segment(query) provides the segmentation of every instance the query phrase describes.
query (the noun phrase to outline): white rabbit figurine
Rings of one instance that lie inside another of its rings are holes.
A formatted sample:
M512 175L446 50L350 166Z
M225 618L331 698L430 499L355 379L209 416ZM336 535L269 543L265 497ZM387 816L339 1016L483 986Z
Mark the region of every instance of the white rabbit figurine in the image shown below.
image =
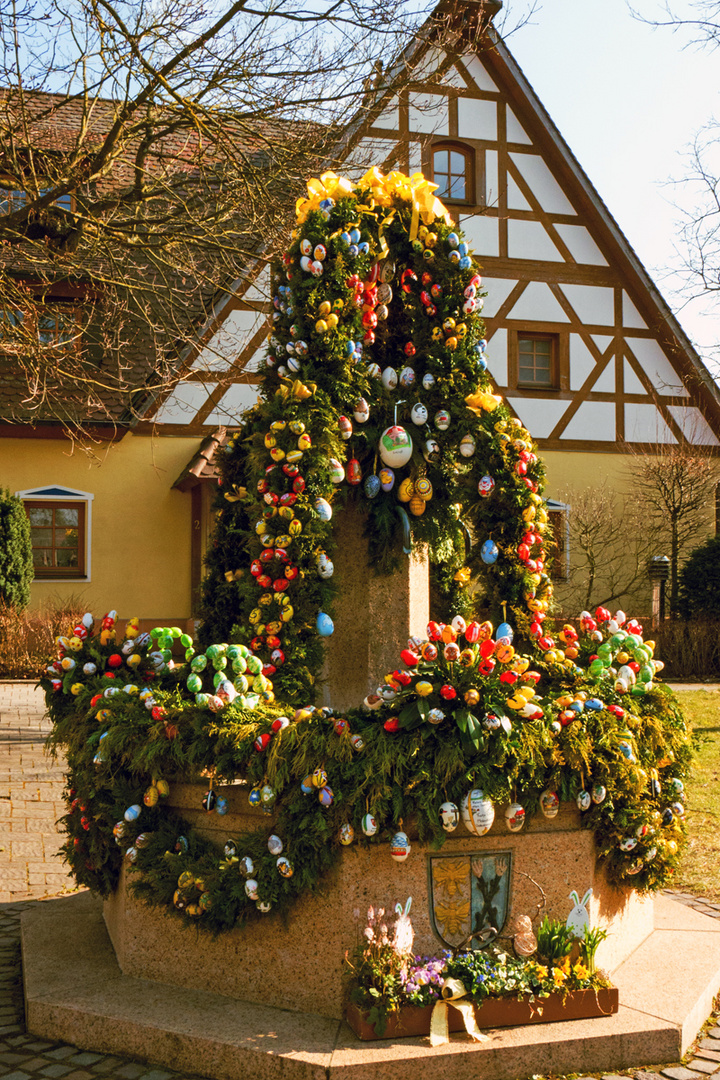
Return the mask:
M592 895L592 888L588 888L581 902L576 890L572 890L568 897L573 901L574 905L567 919L567 927L572 930L577 937L584 937L585 927L590 925L589 915L586 906Z

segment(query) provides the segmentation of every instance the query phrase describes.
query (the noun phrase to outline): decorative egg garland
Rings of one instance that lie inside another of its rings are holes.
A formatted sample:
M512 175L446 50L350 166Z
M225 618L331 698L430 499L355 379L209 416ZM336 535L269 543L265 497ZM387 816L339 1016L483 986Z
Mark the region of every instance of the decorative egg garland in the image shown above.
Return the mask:
M471 601L467 589L473 574L484 582L491 613L506 603L520 629L539 637L553 589L545 567L545 539L549 526L541 495L543 469L529 434L494 392L487 368L482 311L482 278L466 241L423 177L371 170L356 184L329 172L308 184L309 198L299 200L293 241L274 273L274 319L264 370L260 403L228 445L223 465L222 513L211 562L233 561L221 602L212 589L206 594L207 632L225 637L236 622L283 700L303 701L322 662L322 640L333 633L331 576L322 554L332 567L333 502L345 487L368 515L371 563L378 569L393 567L401 543L407 554L420 542L442 566L438 579L453 614L467 613ZM249 571L236 578L238 532L244 528ZM228 611L223 626L218 610Z

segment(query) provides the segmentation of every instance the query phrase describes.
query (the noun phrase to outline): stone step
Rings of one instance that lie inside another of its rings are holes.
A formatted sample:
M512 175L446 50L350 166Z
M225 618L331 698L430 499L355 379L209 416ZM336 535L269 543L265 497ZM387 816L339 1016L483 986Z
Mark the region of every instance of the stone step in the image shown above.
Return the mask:
M84 1049L130 1055L161 1065L222 1080L357 1080L435 1080L511 1080L532 1074L606 1072L643 1065L678 1061L711 1011L713 995L720 989L720 923L663 896L656 899L656 930L613 975L620 990L621 1008L616 1016L489 1031L489 1041L476 1045L463 1035L454 1035L448 1046L430 1048L426 1039L416 1038L362 1044L344 1023L317 1015L239 1001L217 994L122 975L105 928L99 904L86 893L40 903L22 914L22 937L28 1031L37 1036L72 1043ZM320 946L317 957L318 978L322 979L323 959Z

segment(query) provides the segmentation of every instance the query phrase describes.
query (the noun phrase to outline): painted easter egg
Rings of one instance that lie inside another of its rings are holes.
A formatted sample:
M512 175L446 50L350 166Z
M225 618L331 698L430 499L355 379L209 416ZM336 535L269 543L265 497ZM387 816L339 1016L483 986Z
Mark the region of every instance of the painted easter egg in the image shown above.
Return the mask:
M398 384L398 376L396 370L388 365L382 373L381 381L384 387L389 390L392 390L396 388Z
M585 790L581 790L576 797L576 803L580 811L585 812L590 808L592 801L591 794Z
M459 446L460 454L467 458L471 457L475 454L476 448L476 443L474 438L470 434L466 434L462 438Z
M345 478L345 470L340 461L335 458L329 458L329 476L332 483L337 484L342 483Z
M606 789L601 783L596 783L592 785L591 794L592 801L597 805L601 804L605 800L607 793Z
M525 810L518 802L513 802L505 809L505 818L508 829L512 832L519 832L523 827L525 820Z
M324 637L331 636L334 632L334 624L332 619L326 613L320 612L317 617L316 622L316 628L319 634Z
M381 482L379 477L375 474L371 474L366 477L363 487L365 494L370 499L375 498L381 489Z
M380 456L385 464L394 468L402 467L409 461L412 454L413 445L411 437L405 429L397 424L385 429L380 439L379 446Z
M455 831L459 823L460 815L457 805L449 801L442 804L439 809L439 816L442 827L448 833Z
M369 418L369 406L367 402L364 398L360 398L356 403L353 415L357 423L365 423Z
M380 470L379 479L383 491L388 492L393 488L395 481L395 472L390 468L384 468Z
M424 390L431 390L435 385L436 379L431 373L427 373L423 376L422 383Z
M373 836L378 832L378 826L375 818L371 813L367 813L363 816L362 823L362 827L363 833L367 836Z
M344 847L352 844L354 837L354 830L352 825L348 823L344 823L341 827L339 837L340 842Z
M321 552L317 560L317 568L319 576L324 579L328 579L333 576L334 570L334 565L331 559L323 552Z
M258 881L250 877L245 883L245 892L249 899L256 900L258 899Z
M488 539L483 544L481 548L481 557L484 563L491 565L496 562L499 554L499 550L497 544L492 540Z
M492 802L484 797L482 789L471 789L464 797L461 804L461 810L463 822L467 830L475 836L484 836L490 829L494 821L495 812Z
M399 831L392 838L390 842L390 853L393 860L400 862L405 861L409 856L411 849L411 845L406 833Z
M320 497L315 500L314 507L321 520L328 523L332 518L332 508L325 498Z
M437 429L443 431L448 429L451 422L451 418L450 414L447 410L441 409L434 415L434 424ZM424 385L424 378L423 383Z
M557 793L547 788L541 795L540 800L540 804L542 812L546 818L551 819L557 816L560 805L560 801Z
M275 834L271 834L268 838L267 844L268 850L272 855L279 856L283 850L283 843L280 837Z
M414 424L418 426L421 426L427 423L428 417L428 412L426 406L423 404L418 402L413 407L411 411L411 419Z

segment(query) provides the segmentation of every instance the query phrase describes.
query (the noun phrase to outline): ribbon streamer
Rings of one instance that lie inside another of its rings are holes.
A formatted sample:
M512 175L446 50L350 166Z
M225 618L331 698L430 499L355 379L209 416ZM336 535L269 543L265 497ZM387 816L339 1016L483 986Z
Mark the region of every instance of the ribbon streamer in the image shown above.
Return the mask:
M465 399L466 406L472 411L479 415L483 411L493 412L502 402L502 397L487 392L480 391L469 395Z
M449 1043L448 1016L449 1007L455 1008L462 1016L466 1031L474 1041L489 1041L489 1037L483 1034L477 1027L474 1002L459 1000L467 996L468 992L462 982L456 979L445 979L441 990L442 998L436 1002L431 1016L430 1035L430 1041L431 1047Z
M299 400L305 400L314 394L317 388L316 383L303 384L299 379L293 381L288 378L281 378L282 385L276 390L276 395L286 399L295 397Z

